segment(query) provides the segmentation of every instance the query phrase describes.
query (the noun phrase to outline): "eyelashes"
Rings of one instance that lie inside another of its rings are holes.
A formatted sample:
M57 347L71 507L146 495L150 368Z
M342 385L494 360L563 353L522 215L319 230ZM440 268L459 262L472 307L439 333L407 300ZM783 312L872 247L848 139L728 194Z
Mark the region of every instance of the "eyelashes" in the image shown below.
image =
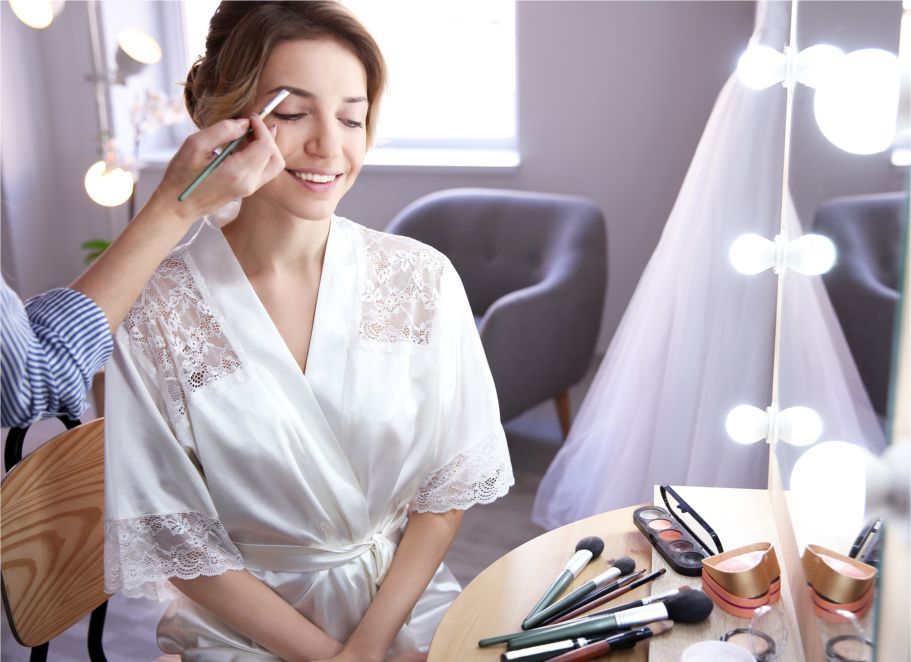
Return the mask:
M309 115L309 113L294 113L290 114L278 113L273 111L272 115L280 121L292 123L297 121ZM361 129L365 127L363 122L354 120L339 118L339 121L347 127L354 129Z

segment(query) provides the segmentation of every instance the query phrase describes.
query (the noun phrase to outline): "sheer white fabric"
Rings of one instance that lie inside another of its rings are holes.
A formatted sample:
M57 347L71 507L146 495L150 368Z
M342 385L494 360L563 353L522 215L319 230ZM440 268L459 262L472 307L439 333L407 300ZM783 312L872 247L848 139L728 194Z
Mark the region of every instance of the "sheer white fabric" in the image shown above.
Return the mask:
M451 264L441 254L413 240L369 231L347 220L333 216L320 282L306 371L302 372L219 229L205 224L188 246L161 266L115 339L115 351L106 373L106 578L108 590L166 598L168 578L190 579L245 567L325 632L344 642L360 621L392 561L413 502L435 512L485 503L505 494L513 480L493 384L464 289ZM188 660L274 659L270 654L179 594L157 630L162 649ZM393 652L427 648L437 624L460 588L449 570L442 564L393 644ZM365 318L381 330L364 337Z
M432 248L404 237L385 234L364 228L363 232L368 258L367 283L362 295L363 306L360 333L365 339L384 343L409 342L426 346L430 340L434 313L439 303L439 282L445 263L445 258Z
M125 320L124 326L147 372L161 381L168 408L181 417L186 416L186 394L221 380L239 370L241 366L238 356L225 337L222 330L223 324L207 303L199 285L195 281L183 254L175 254L163 261Z
M176 596L175 588L168 582L170 578L190 579L200 576L216 576L230 570L241 570L245 567L243 559L220 522L196 513L173 513L105 522L105 587L110 592L121 592L128 597L158 600L170 599Z
M565 442L539 486L532 519L548 529L604 511L652 500L653 486L662 483L733 487L766 487L769 449L764 442L745 447L730 441L723 426L728 411L742 403L764 408L770 404L776 277L770 272L753 276L739 274L729 264L728 251L735 238L749 231L770 238L779 232L785 92L781 85L757 92L743 87L733 75L719 95L667 223ZM880 431L819 277L788 275L784 299L782 365L789 364L781 389L781 407L803 404L817 407L826 423L825 438L847 438L875 448L883 443ZM782 50L787 38L789 2L757 5L757 28L752 39ZM801 231L792 205L787 206L791 239Z
M420 490L412 503L412 509L417 512L427 512L442 513L455 509L464 510L474 505L490 503L507 492L513 481L509 456L499 438L491 437L461 453L443 467L433 472Z

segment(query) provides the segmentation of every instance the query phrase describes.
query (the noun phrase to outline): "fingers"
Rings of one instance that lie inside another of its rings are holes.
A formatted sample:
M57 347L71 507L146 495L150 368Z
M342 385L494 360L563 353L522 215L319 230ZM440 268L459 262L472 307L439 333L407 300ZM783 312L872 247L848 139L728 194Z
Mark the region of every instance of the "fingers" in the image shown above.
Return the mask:
M208 157L216 149L244 135L250 127L250 119L245 118L241 119L226 119L210 126L189 137L186 142L196 151L200 151Z

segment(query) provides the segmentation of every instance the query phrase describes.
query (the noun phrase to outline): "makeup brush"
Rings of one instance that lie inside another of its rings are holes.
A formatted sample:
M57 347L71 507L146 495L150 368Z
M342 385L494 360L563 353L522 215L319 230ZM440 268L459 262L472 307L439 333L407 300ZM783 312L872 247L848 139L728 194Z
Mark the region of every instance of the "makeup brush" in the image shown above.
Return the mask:
M507 650L520 649L570 638L583 637L588 638L606 634L611 634L618 630L636 627L657 621L669 619L676 622L693 623L705 620L712 611L714 605L708 596L697 590L690 590L666 601L580 621L576 623L566 623L551 629L526 632L507 641Z
M681 585L680 587L668 591L650 596L618 606L608 609L600 611L592 615L600 615L609 614L655 603L665 601L675 596L686 592L693 589L688 585Z
M664 620L649 625L649 626L621 633L565 653L550 659L554 662L580 662L593 659L622 650L634 647L638 642L664 633L672 629L674 621Z
M549 606L538 611L524 621L521 626L524 631L536 627L566 609L580 602L586 596L623 575L628 575L635 570L635 562L629 557L625 556L616 560L608 570L598 575L575 590L570 594Z
M526 621L540 610L546 608L575 578L588 563L602 553L604 546L603 540L598 537L585 537L576 544L575 553L567 563L561 573L535 605L526 617Z
M656 571L627 584L609 593L601 595L597 597L593 595L588 597L581 605L568 613L558 616L545 624L555 624L564 623L580 616L603 604L611 601L645 584L655 580L666 573L666 569L662 568Z
M640 579L648 570L644 568L632 574L626 575L611 583L590 593L577 603L566 608L546 620L544 624L560 622L562 617L603 596L607 595ZM585 607L583 611L587 611L594 607Z
M184 201L188 195L204 181L225 159L231 153L236 149L238 145L249 136L252 130L227 144L213 161L211 161L178 197L178 201ZM286 89L282 89L274 96L258 114L262 120L277 107L291 92Z

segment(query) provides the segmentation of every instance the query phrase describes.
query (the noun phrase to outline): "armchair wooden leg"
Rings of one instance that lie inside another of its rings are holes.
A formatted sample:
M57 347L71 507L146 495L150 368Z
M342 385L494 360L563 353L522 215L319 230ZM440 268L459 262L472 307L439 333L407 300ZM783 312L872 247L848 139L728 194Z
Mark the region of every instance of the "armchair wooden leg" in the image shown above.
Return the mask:
M568 390L564 391L555 398L555 401L560 422L564 440L568 437L570 426L570 407Z

